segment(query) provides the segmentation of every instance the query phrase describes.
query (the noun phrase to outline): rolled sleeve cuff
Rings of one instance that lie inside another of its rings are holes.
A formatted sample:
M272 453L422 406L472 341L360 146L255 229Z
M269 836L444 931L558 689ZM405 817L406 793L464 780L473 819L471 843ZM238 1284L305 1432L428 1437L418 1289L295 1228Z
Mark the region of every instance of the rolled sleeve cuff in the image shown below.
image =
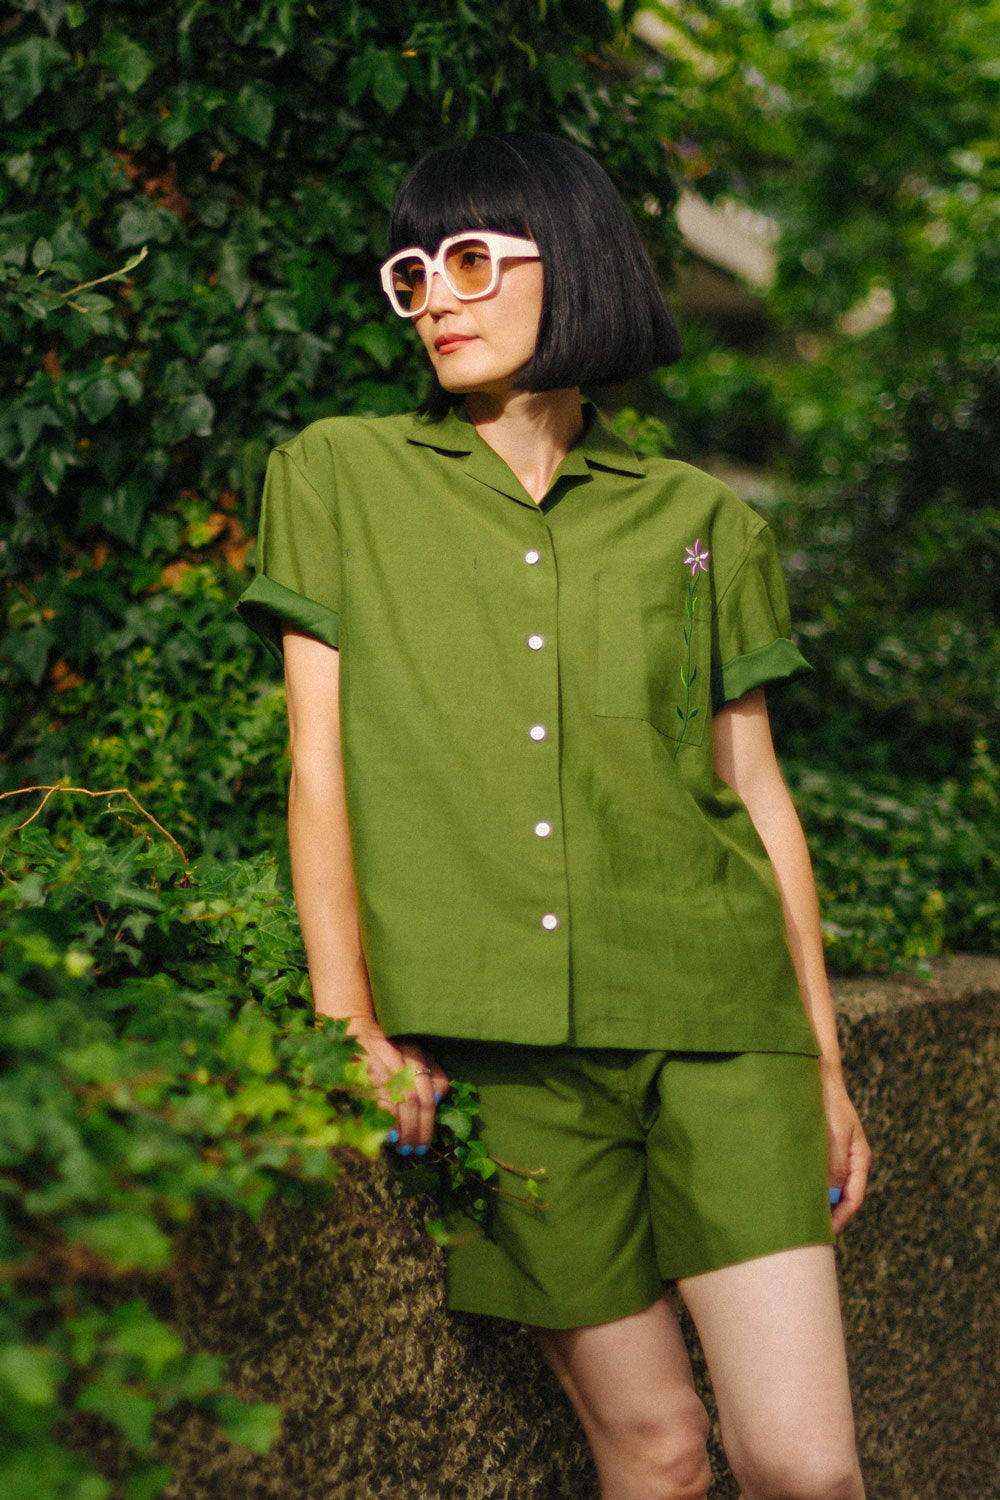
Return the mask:
M717 682L713 684L713 704L715 708L738 699L754 689L772 682L788 680L813 670L792 641L786 638L778 638L763 646L723 664Z
M339 617L337 612L289 589L263 574L258 574L236 602L236 610L242 619L264 642L270 652L278 661L282 661L281 626L283 621L335 648L339 647Z

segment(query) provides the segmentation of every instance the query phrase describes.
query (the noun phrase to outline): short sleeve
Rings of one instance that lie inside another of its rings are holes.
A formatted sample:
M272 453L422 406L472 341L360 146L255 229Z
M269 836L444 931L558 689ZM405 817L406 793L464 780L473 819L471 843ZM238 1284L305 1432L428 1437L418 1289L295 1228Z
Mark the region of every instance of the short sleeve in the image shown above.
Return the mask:
M262 638L272 653L281 659L281 625L284 620L333 647L338 647L341 567L339 534L331 505L324 500L293 457L282 447L271 453L265 480L258 533L256 576L235 605L243 621Z
M717 602L716 617L717 639L712 688L713 708L735 700L757 687L794 677L812 670L792 640L788 601L773 536L765 524L752 535L745 556Z

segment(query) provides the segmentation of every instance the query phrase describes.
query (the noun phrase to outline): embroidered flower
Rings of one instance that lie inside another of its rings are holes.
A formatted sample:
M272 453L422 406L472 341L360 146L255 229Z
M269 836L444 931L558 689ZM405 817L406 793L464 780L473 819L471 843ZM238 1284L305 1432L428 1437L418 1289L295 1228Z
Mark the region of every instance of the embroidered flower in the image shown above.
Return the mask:
M700 539L696 539L694 545L686 548L685 565L691 566L693 580L700 571L707 572L707 561L710 556L710 552L701 550Z
M685 591L685 611L686 621L683 631L685 650L685 660L680 672L680 678L684 693L684 704L675 704L675 712L681 725L675 742L673 756L675 761L689 728L699 711L691 702L693 684L699 672L693 660L693 647L694 625L698 601L697 594L699 572L708 572L707 563L711 552L701 549L700 538L685 549L684 565L691 568L691 576Z

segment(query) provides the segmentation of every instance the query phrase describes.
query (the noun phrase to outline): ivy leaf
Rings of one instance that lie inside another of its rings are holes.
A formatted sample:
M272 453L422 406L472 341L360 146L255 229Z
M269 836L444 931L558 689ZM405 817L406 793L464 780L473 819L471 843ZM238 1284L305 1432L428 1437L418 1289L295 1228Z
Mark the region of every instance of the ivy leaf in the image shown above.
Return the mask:
M212 433L215 414L215 408L211 399L203 392L197 392L186 397L174 410L165 424L169 441L178 442L191 435L205 437Z
M247 1447L253 1452L262 1454L268 1451L278 1430L281 1419L280 1409L273 1405L265 1403L246 1404L226 1393L218 1397L213 1404L225 1435L232 1442Z
M26 189L31 179L31 174L34 163L34 157L33 152L27 151L16 153L12 153L6 157L4 165L6 172L19 188Z
M50 73L59 63L69 60L69 53L51 37L32 36L8 49L0 57L0 95L5 120L9 122L18 118L23 112L44 90Z
M187 1357L178 1373L171 1372L171 1385L179 1397L193 1399L207 1395L217 1390L223 1380L224 1362L220 1356L199 1351Z
M125 1484L128 1500L157 1500L172 1475L171 1466L162 1464L144 1464L129 1471Z
M53 1350L38 1345L9 1344L0 1350L0 1387L5 1387L18 1400L28 1406L50 1406L56 1399L59 1387L65 1373L62 1362Z
M147 1452L150 1443L153 1420L157 1409L155 1401L110 1380L87 1384L78 1394L75 1404L77 1410L102 1416L115 1425L135 1447Z
M84 388L78 399L80 407L91 423L96 423L113 411L119 402L121 394L117 384L103 375Z
M260 1075L270 1075L274 1071L276 1063L271 1036L268 1031L257 1029L249 1031L234 1026L226 1035L221 1048L223 1055L232 1062L243 1066Z
M25 0L23 8L38 15L50 36L54 36L67 9L66 0Z
M437 1122L439 1126L449 1129L461 1140L468 1140L472 1129L472 1118L468 1112L454 1106L449 1106L438 1111Z
M87 1217L68 1220L65 1226L68 1242L82 1244L107 1260L118 1271L137 1269L159 1270L169 1263L172 1243L149 1216L127 1211L114 1211Z
M542 59L542 68L550 92L557 105L562 106L570 92L580 83L581 70L575 60L561 54L548 53Z
M184 1343L175 1331L154 1316L143 1302L136 1299L116 1309L112 1315L113 1332L110 1341L110 1347L115 1353L140 1359L148 1374L155 1377L161 1373L167 1365L185 1355Z
M367 92L371 93L389 116L397 111L406 95L409 85L394 53L381 50L372 50L353 57L348 66L347 77L347 90L349 101L354 104Z
M223 103L223 95L215 99L198 93L182 95L161 123L159 131L162 141L170 151L174 151L192 136L211 127L210 103Z
M408 83L394 53L382 50L374 55L371 77L371 91L388 115L393 115L398 110L408 91Z
M176 236L179 219L168 210L144 198L136 198L125 204L118 221L117 230L117 244L123 249L146 244L151 240L161 243L168 243Z
M15 420L23 449L18 461L23 463L42 430L47 426L58 427L62 425L59 416L50 405L21 407L17 412Z
M153 498L152 486L143 476L131 476L121 484L109 490L92 487L86 491L81 502L80 513L80 526L100 525L110 534L119 538L131 546L137 545L144 515Z
M382 369L389 369L404 351L402 341L399 334L393 325L384 322L366 324L359 328L351 335L350 342L352 346L360 348L369 354Z
M294 295L283 290L277 290L266 296L261 309L261 318L264 325L276 331L293 332L301 332L301 326L295 302Z
M230 294L237 309L243 309L251 295L252 285L248 272L249 253L245 245L234 239L227 239L222 244L219 262L218 281Z
M0 646L3 656L17 665L31 683L37 687L43 677L51 650L55 643L56 638L52 630L45 624L40 624L23 631L11 632L5 636Z
M110 299L98 293L88 292L73 294L72 305L90 317L95 319L113 310L114 304Z
M143 396L143 386L140 380L132 370L124 369L118 372L115 378L119 392L131 405L135 405Z
M226 118L236 131L262 147L266 145L275 119L275 108L270 91L260 82L249 82L244 84L226 111Z
M107 32L96 55L96 61L110 68L129 93L134 95L154 70L155 61L145 49L126 35L119 32Z

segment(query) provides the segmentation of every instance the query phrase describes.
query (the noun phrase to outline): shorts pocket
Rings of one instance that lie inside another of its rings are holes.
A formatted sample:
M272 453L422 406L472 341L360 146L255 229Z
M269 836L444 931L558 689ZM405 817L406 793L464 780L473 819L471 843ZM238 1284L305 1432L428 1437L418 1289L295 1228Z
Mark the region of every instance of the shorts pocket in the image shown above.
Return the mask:
M669 605L655 598L655 581L630 573L601 572L598 581L598 630L596 715L604 717L641 719L651 724L663 737L691 745L701 745L710 714L711 638L708 597L698 598L691 630L684 606Z

